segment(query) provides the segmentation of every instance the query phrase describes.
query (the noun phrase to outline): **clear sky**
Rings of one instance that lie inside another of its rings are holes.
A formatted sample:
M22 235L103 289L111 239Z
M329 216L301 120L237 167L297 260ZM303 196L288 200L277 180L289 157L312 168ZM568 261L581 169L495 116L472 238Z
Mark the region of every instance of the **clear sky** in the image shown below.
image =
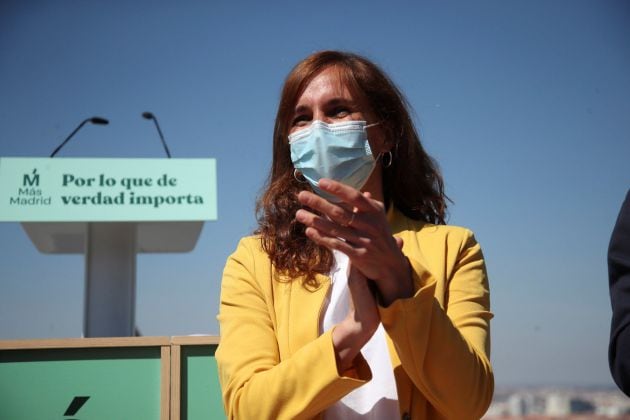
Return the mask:
M448 223L472 228L484 249L491 282L493 359L497 384L611 384L606 357L611 312L607 286L606 252L612 227L630 182L630 1L546 0L300 2L122 1L1 1L0 10L0 156L48 156L82 119L98 114L111 120L109 127L87 125L58 155L66 157L163 157L163 151L153 124L141 118L143 110L156 114L174 157L214 157L218 163L219 221L206 223L196 249L189 254L140 255L137 266L137 324L144 335L215 334L222 266L240 238L255 229L254 203L269 169L273 121L282 80L298 60L320 49L342 49L361 53L378 63L408 96L425 146L442 167L448 195L453 199ZM84 270L83 256L40 255L18 223L0 223L0 339L78 337L82 330Z

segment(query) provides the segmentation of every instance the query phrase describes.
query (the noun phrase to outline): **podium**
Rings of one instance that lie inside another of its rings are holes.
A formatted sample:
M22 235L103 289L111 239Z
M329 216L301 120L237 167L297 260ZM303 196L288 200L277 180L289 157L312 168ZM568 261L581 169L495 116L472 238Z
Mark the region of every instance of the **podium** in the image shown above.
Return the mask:
M190 252L195 246L205 221L217 220L216 163L215 159L113 159L91 158L12 158L4 157L0 159L0 222L20 222L38 251L49 254L83 253L85 257L85 291L83 337L122 337L135 335L136 253L161 253Z
M45 419L155 419L166 420L225 419L215 356L219 338L211 336L185 336L181 337L144 337L20 340L0 340L0 393L3 402L0 406L0 419L22 420Z

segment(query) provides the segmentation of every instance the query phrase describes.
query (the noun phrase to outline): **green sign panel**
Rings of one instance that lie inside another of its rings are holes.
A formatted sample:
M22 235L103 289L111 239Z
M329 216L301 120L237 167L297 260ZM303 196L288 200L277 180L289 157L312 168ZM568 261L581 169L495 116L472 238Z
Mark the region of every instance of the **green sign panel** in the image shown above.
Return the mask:
M218 420L226 418L223 408L220 385L218 379L218 370L215 355L216 346L183 346L181 352L182 361L181 370L181 420L209 419Z
M0 221L31 222L108 221L197 221L217 219L216 159L116 159L94 158L0 158Z
M160 346L149 348L62 349L50 350L17 350L0 352L0 418L9 420L72 419L108 420L115 419L160 419L161 377Z

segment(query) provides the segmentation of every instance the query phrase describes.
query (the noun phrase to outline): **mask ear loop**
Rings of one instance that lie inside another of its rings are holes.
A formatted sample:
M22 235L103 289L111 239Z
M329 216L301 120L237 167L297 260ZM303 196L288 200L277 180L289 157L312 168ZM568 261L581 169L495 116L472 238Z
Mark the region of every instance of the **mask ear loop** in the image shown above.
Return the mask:
M380 153L377 159L380 158L383 166L385 168L389 168L392 164L393 160L393 156L391 150L388 151L384 153ZM365 129L373 127L381 124L382 121L378 121L376 122L365 126ZM385 156L388 155L387 163L385 163Z
M300 183L308 183L308 182L300 172L296 169L294 169L293 174L294 179ZM299 173L302 177L302 179L299 178L297 174Z

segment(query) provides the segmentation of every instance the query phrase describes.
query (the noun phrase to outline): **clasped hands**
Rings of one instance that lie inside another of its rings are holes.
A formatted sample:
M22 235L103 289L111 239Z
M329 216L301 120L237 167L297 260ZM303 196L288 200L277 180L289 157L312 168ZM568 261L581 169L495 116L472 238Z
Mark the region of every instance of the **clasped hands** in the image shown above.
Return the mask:
M348 278L348 285L352 299L350 312L345 320L333 330L333 342L337 351L338 368L341 372L351 365L353 359L375 331L380 321L375 298L368 285L368 279L375 283L381 306L389 306L395 299L411 297L413 290L409 262L402 252L402 240L393 236L387 222L383 203L373 198L369 192L361 192L344 184L328 179L320 179L318 188L337 197L341 201L333 203L308 191L299 192L298 200L304 206L315 212L304 209L297 210L295 219L306 226L306 236L318 244L342 252L348 256L350 263Z

